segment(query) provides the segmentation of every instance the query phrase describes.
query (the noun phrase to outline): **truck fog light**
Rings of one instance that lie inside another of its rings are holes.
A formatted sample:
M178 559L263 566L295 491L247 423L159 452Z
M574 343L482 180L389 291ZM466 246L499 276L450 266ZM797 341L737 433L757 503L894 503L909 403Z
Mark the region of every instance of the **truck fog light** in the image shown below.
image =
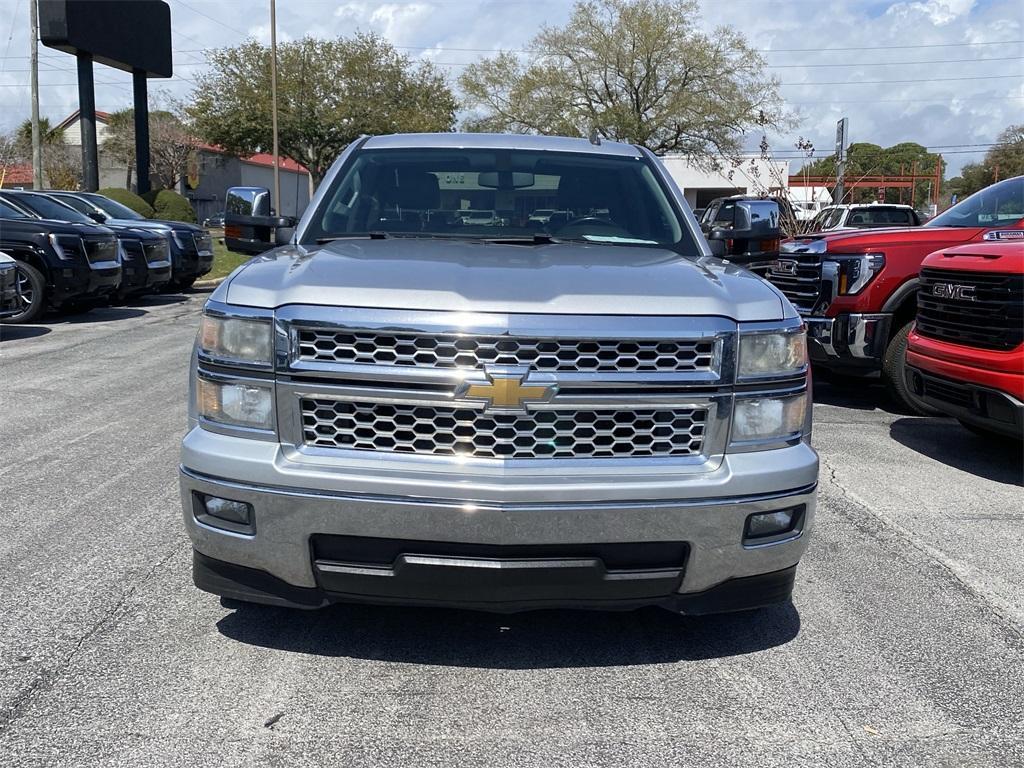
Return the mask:
M208 526L242 534L255 534L255 524L253 506L248 503L205 494L193 491L193 507L195 518L200 522Z
M252 508L248 503L231 500L213 496L204 496L203 504L206 511L209 515L220 519L245 525L250 524L252 517Z
M776 511L753 514L747 517L743 535L744 543L757 544L769 543L774 540L780 540L790 538L792 534L796 532L802 516L803 506Z
M196 384L197 413L202 418L215 422L256 429L270 430L274 428L272 391L270 387L246 383L222 383L199 377Z

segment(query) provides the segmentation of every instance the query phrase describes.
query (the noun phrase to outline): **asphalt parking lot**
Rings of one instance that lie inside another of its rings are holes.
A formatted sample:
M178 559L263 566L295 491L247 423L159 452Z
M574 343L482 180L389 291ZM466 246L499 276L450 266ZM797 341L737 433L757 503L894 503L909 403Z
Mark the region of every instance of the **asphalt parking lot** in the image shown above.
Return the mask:
M1024 467L1019 449L974 437L949 419L908 417L885 410L876 388L817 385L814 441L823 459L817 529L799 572L794 604L752 613L695 619L652 610L621 614L546 612L500 616L467 612L340 606L313 614L259 607L227 608L190 584L190 546L180 520L176 472L178 444L185 422L186 366L204 294L159 298L30 327L0 326L0 765L5 766L598 766L1024 766Z

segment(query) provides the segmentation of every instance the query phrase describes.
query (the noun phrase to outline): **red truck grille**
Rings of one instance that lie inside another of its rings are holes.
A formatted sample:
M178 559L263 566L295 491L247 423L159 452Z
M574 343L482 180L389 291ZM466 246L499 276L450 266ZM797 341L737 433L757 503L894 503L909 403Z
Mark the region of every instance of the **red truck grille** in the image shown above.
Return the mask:
M917 330L920 335L939 340L985 349L1010 350L1024 342L1024 275L1012 275L954 270L923 268L921 274L918 302Z

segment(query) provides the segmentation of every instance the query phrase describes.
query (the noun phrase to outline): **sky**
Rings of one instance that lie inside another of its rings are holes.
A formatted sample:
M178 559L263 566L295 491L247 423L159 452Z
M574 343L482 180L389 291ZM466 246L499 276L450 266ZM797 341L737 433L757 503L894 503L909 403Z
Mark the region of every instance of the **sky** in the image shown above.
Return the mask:
M798 120L795 129L767 137L776 157L799 157L794 145L800 136L814 143L816 157L832 153L837 119L848 116L850 140L887 145L914 140L942 153L948 164L947 176L954 176L964 163L977 161L1005 126L1024 122L1024 0L700 0L702 28L709 32L726 23L742 32L783 84L780 92ZM523 50L541 27L562 25L572 11L572 0L412 0L405 2L314 0L277 0L278 40L310 35L328 37L372 30L384 36L408 56L435 61L454 85L465 64L500 50ZM203 49L235 44L249 37L269 42L269 0L171 0L175 78L151 82L151 94L160 88L179 98L187 97L203 64ZM0 0L0 131L9 131L29 115L29 0ZM66 53L40 48L41 114L56 123L78 107L74 59ZM111 111L131 105L131 83L129 74L97 65L95 72L97 109ZM759 134L748 137L751 150L761 141Z

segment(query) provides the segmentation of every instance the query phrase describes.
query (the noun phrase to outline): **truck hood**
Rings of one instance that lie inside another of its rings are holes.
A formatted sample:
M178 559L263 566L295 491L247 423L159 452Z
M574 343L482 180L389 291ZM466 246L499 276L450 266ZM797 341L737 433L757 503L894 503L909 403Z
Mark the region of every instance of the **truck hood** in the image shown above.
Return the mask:
M801 236L795 239L801 241L826 239L829 250L838 252L851 251L863 252L866 247L911 244L933 245L935 249L969 241L975 238L984 229L976 227L897 227L889 228L840 230Z
M186 231L191 233L204 231L203 228L191 223L166 220L140 219L108 219L107 223L115 223L122 225L145 229L167 233L173 230L181 232Z
M775 288L739 267L711 258L688 258L664 249L567 243L544 245L490 244L470 241L393 238L386 240L338 240L320 247L287 246L255 258L240 269L214 298L233 304L269 308L291 304L469 312L622 315L699 315L727 317L740 321L776 320L796 314Z

